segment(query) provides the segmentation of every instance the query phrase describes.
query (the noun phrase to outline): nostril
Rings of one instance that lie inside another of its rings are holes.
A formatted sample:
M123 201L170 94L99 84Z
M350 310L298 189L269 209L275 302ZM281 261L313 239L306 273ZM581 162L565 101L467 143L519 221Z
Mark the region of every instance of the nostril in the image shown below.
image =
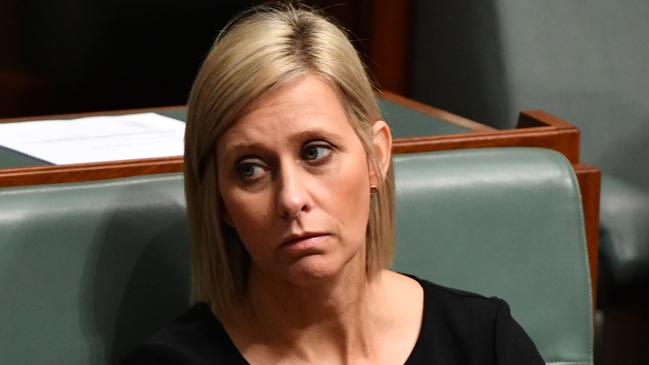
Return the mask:
M309 210L309 200L305 177L302 173L300 166L297 166L291 161L280 165L280 171L277 182L277 206L279 215L283 218L294 218L302 212Z
M308 206L305 192L300 190L290 189L283 189L280 193L278 199L278 208L280 216L286 218L292 218L300 214L300 212L306 211L308 210Z

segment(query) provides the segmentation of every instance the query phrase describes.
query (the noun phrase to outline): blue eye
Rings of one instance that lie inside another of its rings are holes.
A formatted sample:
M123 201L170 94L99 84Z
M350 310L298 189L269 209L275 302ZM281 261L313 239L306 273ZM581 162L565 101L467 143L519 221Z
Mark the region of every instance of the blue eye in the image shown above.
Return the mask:
M307 145L302 149L301 154L301 158L307 161L317 161L327 157L331 154L331 147L327 145L319 144L310 144L312 145Z
M254 180L260 178L263 173L265 172L265 168L260 163L256 162L240 161L242 162L237 163L235 167L236 172L239 177L243 180Z
M251 164L241 164L237 166L237 170L239 174L240 175L244 177L252 177L254 174L255 167Z

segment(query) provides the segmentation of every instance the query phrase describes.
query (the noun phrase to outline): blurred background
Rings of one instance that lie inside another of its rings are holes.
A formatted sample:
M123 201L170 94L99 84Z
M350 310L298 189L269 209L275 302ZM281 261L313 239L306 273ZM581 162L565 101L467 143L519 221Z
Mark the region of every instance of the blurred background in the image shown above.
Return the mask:
M597 355L599 364L649 364L649 147L649 3L645 0L606 1L564 0L531 1L477 0L316 0L303 2L324 10L347 29L379 87L501 129L513 128L520 110L541 109L577 125L582 132L582 160L602 169L600 276ZM185 104L197 68L220 30L233 15L261 0L0 0L0 118Z
M260 1L240 0L135 0L0 0L0 117L77 112L185 104L196 71L219 31L232 16ZM307 3L324 9L353 33L358 40L355 45L367 54L370 20L365 11L372 5L370 0L356 1L308 1Z

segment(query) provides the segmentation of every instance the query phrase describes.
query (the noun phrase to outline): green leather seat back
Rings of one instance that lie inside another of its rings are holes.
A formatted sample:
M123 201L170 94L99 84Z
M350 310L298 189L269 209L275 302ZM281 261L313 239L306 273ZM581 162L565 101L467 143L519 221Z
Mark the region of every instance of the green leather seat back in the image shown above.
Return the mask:
M572 168L562 155L550 150L525 148L482 149L398 155L394 157L397 198L396 206L397 246L394 268L399 271L408 272L441 284L505 299L511 306L512 314L529 334L548 363L575 364L592 364L592 306L585 238L579 189Z
M112 364L165 323L176 317L188 304L188 242L181 174L174 174L97 182L0 189L0 299L0 363L8 364Z

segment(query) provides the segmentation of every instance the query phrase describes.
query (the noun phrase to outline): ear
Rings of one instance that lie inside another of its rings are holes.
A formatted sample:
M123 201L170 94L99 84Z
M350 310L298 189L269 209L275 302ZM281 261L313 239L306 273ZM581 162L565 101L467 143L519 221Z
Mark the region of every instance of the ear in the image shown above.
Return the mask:
M374 123L372 127L372 142L379 170L378 173L382 174L377 178L374 168L371 168L370 177L370 183L375 186L378 186L384 179L387 174L390 164L391 158L392 138L390 129L386 122L382 120L379 120Z

